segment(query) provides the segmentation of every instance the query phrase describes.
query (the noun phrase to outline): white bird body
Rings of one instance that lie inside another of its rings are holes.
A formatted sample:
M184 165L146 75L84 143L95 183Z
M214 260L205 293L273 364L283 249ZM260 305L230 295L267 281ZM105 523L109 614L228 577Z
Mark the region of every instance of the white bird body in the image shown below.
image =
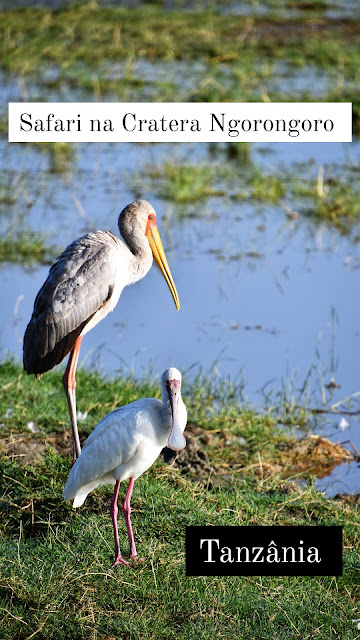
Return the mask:
M131 477L135 480L153 464L167 443L171 429L171 416L168 412L168 406L164 408L161 401L151 398L145 398L114 410L102 419L87 439L78 462L73 467L63 493L65 500L74 499L73 506L75 508L82 505L87 495L95 488L102 484L113 484L117 481L124 481ZM186 424L186 409L183 403L179 408L179 421L183 431Z
M162 375L162 401L152 398L141 399L113 411L101 420L89 436L78 459L73 466L63 492L65 500L73 500L73 508L81 506L90 492L101 484L115 484L116 498L120 481L129 479L132 483L154 463L163 448L167 445L176 450L182 449L186 443L183 434L187 420L187 411L180 394L181 374L177 369L170 368ZM117 553L118 563L124 561ZM129 533L130 544L135 546ZM114 524L115 544L117 539ZM131 485L129 503L132 489ZM136 551L131 556L136 556Z

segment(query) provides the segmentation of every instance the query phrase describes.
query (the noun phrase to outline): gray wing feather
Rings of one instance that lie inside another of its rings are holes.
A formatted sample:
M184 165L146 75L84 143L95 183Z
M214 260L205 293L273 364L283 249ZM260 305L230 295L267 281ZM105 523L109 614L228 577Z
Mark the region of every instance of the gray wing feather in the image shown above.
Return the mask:
M24 365L28 373L36 373L38 358L44 358L56 350L56 346L61 344L63 348L59 351L70 351L74 344L62 344L67 336L72 336L73 340L67 342L74 343L84 326L112 295L116 276L116 250L121 242L109 232L98 232L83 236L70 244L51 267L47 279L37 295L32 316L24 337ZM56 358L59 362L66 354L59 353ZM50 360L47 370L56 364Z

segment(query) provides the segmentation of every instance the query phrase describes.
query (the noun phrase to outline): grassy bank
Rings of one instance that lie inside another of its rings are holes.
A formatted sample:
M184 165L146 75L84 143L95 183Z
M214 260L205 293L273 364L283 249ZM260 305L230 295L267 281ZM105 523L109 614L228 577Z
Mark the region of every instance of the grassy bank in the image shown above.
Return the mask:
M279 57L301 68L307 58L311 63L331 67L341 63L354 72L358 71L356 62L358 25L356 20L338 20L336 31L332 20L313 21L305 14L294 19L287 17L252 17L250 24L249 18L237 15L222 15L207 11L194 12L170 10L151 5L134 8L102 7L94 3L90 3L51 11L46 8L14 9L1 12L2 65L10 71L30 73L45 63L59 64L63 68L78 61L98 69L99 60L122 59L131 55L139 55L144 58L166 60L190 58L208 60L214 63L239 61L243 57L244 49L254 55L274 55L275 50ZM348 44L345 54L342 48L342 38L347 38ZM91 48L91 43L96 43L97 49ZM303 38L305 30L308 35L307 40ZM289 28L293 37L288 39Z
M1 514L0 637L5 639L46 638L119 638L124 639L217 638L344 638L352 640L360 636L352 619L359 617L359 515L356 498L327 499L309 486L301 488L284 479L298 445L293 435L277 428L276 416L259 416L252 411L240 411L235 391L226 384L217 388L203 377L183 391L189 411L188 448L191 453L187 466L167 465L161 460L135 483L133 502L133 522L138 551L146 560L135 567L110 569L113 551L112 529L108 510L112 489L104 486L90 495L83 507L76 511L62 499L62 489L71 464L67 409L59 372L46 374L40 382L26 376L16 363L3 363L0 368L2 387L0 400L1 430ZM341 524L344 528L344 575L340 578L186 578L184 566L184 536L186 524L226 525L285 524ZM129 380L106 381L98 375L80 371L78 389L78 408L88 417L79 424L82 438L93 429L99 418L116 406L147 395L158 396L158 383ZM126 558L129 549L124 525L120 518L120 543Z
M190 12L163 9L158 6L127 8L100 7L96 2L57 10L37 8L0 11L0 67L7 73L39 83L33 91L39 99L48 99L49 92L80 89L99 97L113 94L123 101L132 100L179 101L259 101L314 100L314 84L321 77L321 84L316 92L316 98L326 101L353 100L355 126L359 118L358 66L359 48L358 39L359 25L357 20L348 20L314 19L306 12L293 18L285 11L275 16L258 17L223 15L208 11ZM294 89L293 81L304 72L303 90Z

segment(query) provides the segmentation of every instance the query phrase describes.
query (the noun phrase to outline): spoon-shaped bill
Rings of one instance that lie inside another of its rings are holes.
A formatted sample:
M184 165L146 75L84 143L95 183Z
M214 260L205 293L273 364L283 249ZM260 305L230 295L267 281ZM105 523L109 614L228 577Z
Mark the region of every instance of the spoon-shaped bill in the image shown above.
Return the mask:
M183 449L186 445L186 441L180 428L178 420L178 402L180 390L180 380L171 380L166 382L166 387L170 401L172 416L172 428L169 436L168 443L169 448L175 451L179 451Z

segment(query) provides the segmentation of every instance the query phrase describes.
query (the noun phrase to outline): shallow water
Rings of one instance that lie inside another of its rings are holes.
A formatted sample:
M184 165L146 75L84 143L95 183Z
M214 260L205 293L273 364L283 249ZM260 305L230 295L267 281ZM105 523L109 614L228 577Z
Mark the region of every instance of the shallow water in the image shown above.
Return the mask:
M159 373L172 364L188 371L190 377L200 367L208 372L215 362L220 375L244 381L244 399L257 406L276 403L286 394L289 400L296 396L312 366L309 406L322 407L322 392L326 393L328 405L359 391L359 348L360 334L357 297L359 271L346 269L346 257L357 253L352 240L307 219L289 220L281 206L251 202L235 202L227 197L204 200L198 216L184 218L176 215L188 206L179 208L159 198L147 179L141 179L143 169L175 156L178 161L204 161L208 156L207 145L78 145L76 154L77 160L69 174L59 175L48 171L47 156L27 145L8 145L1 142L0 169L13 178L21 171L24 200L30 199L32 205L24 217L24 224L35 230L45 230L52 244L62 247L91 228L107 228L117 233L117 216L123 206L137 197L147 198L157 210L160 230L181 301L181 311L177 313L167 286L155 266L141 282L124 290L117 309L84 338L80 361L85 366L98 368L108 374L132 371L141 376L150 370ZM8 351L21 359L21 342L36 294L47 275L48 267L27 268L1 265L2 297L7 301L0 311L0 337L3 354ZM360 144L300 144L253 145L252 161L267 169L303 162L334 167L359 163ZM332 493L344 490L360 491L359 468L347 465L337 469L330 479L318 483ZM359 418L346 416L349 427L340 428L341 416L329 416L323 430L335 441L351 440L360 449ZM332 392L324 388L333 377L341 387ZM81 411L81 393L79 389L79 407ZM134 192L134 171L137 186Z
M177 10L200 11L208 10L222 14L248 16L293 18L306 17L312 18L317 17L337 19L342 18L355 18L360 16L360 10L357 0L330 0L323 6L316 8L315 3L310 2L306 3L296 1L283 3L279 0L236 0L229 0L220 4L214 0L165 0L163 4L164 9ZM31 5L35 7L47 7L53 9L69 6L73 4L73 0L39 0ZM5 9L29 6L24 0L0 0L0 9ZM143 5L142 0L127 0L122 2L122 6L131 8ZM118 0L100 0L99 4L103 6L119 6ZM308 3L308 10L302 7Z
M360 334L357 291L360 271L347 269L347 257L358 256L358 241L303 215L293 220L286 215L286 207L297 208L298 203L284 197L284 205L235 200L227 195L181 206L159 196L158 184L149 177L148 167L161 167L166 160L183 164L213 164L216 168L228 162L224 144L221 156L213 157L205 144L77 144L73 161L63 173L53 172L48 152L37 146L7 143L0 138L0 170L3 182L16 197L16 205L0 209L0 233L12 225L45 232L48 242L62 250L70 241L92 229L109 229L117 234L117 217L124 205L141 196L151 202L157 211L160 231L180 298L181 310L177 313L168 288L156 266L141 282L124 290L116 310L84 338L80 359L82 366L95 367L109 375L132 371L139 376L152 372L158 374L171 364L183 369L190 379L201 368L205 373L215 368L221 376L243 383L243 400L259 408L293 402L326 409L359 391L359 358ZM268 173L316 176L320 164L324 166L324 176L342 176L354 168L354 180L358 179L360 143L342 144L288 143L250 145L251 163ZM128 75L143 82L141 100L159 99L155 82L173 83L181 99L189 99L191 91L212 77L230 85L236 81L237 65L192 63L190 74L188 61L161 63L141 60L112 64L107 77L122 79ZM31 315L35 295L47 276L48 267L27 268L6 264L0 265L2 300L6 302L0 308L0 355L10 353L22 358L22 337ZM254 95L269 92L291 92L298 101L305 94L317 98L338 85L342 78L308 67L299 70L279 61L267 70L254 69ZM65 82L50 94L46 82L55 71L50 68L39 83L0 76L2 110L10 100L93 100L97 97L69 87ZM360 451L360 415L336 415L329 413L313 427L336 442L352 441ZM306 12L276 3L233 1L221 4L223 12L253 15L305 16ZM340 491L360 492L360 470L356 464L339 466L330 477L317 482L330 496ZM356 17L360 10L355 0L329 3L325 11L317 11L323 17ZM244 189L247 166L238 161L234 174L234 192ZM190 7L216 9L216 2L198 2ZM347 408L354 412L359 407L357 395ZM36 5L55 6L57 1L47 0ZM333 379L339 386L332 391L327 386ZM166 2L166 8L179 7L177 2ZM0 8L15 4L0 0ZM78 390L78 406L81 411L81 389ZM300 394L306 380L306 393Z

